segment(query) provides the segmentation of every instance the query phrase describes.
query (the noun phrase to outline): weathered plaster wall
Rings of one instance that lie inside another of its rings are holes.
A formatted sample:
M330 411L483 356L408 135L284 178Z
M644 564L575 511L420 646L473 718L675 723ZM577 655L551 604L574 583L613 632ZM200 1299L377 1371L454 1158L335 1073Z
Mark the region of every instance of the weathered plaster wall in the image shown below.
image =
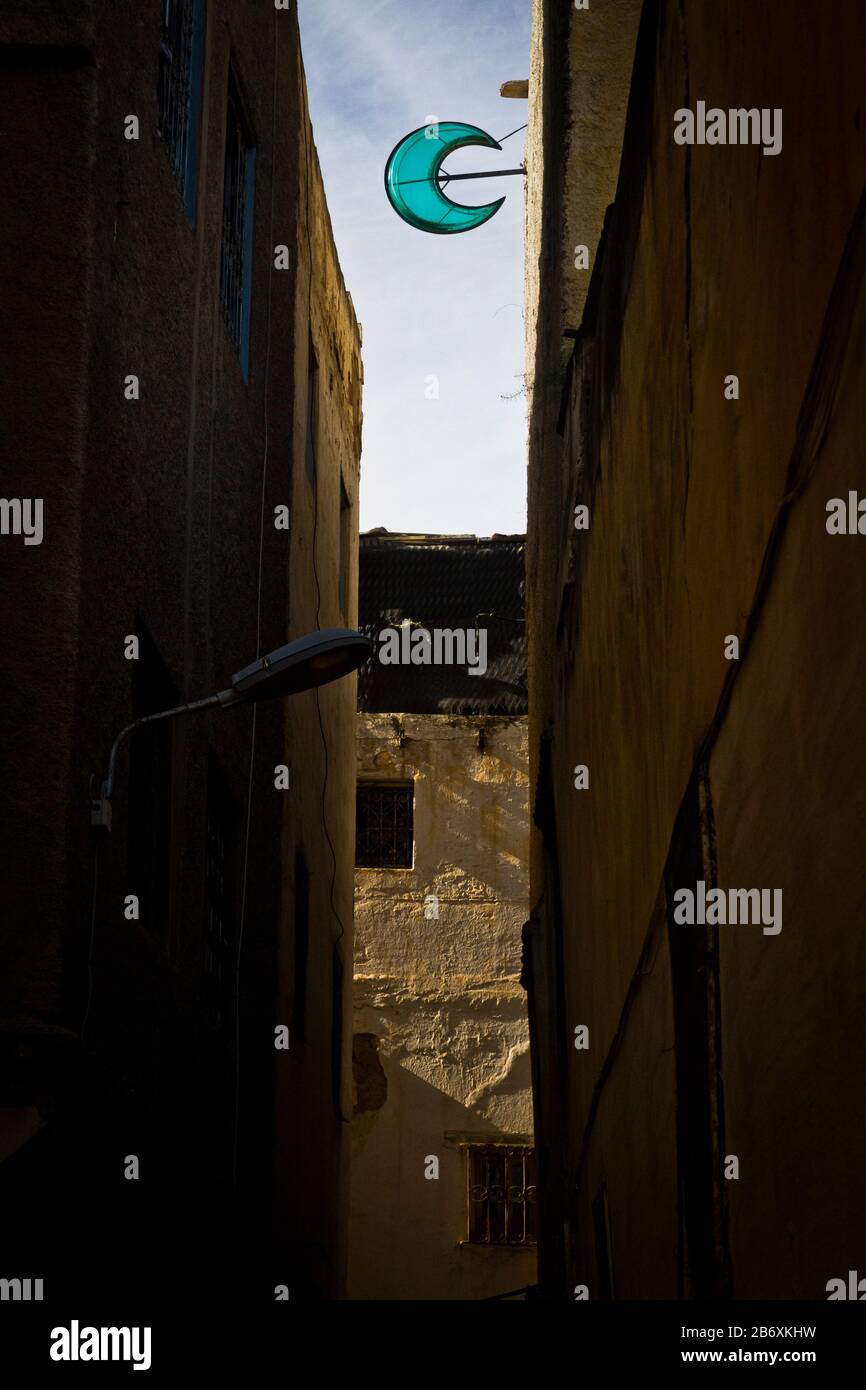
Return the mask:
M525 285L524 308L530 451L534 459L558 450L556 425L572 342L563 331L579 327L606 212L616 189L641 0L609 0L583 11L559 0L534 0L526 149ZM528 481L527 594L532 590L535 610L545 620L529 632L529 659L536 695L540 695L553 675L548 650L539 644L539 633L556 620L546 607L555 597L539 567L538 555L545 543L542 531L561 511L568 485L564 476L530 467ZM533 786L536 778L535 751L550 698L536 698L530 709ZM532 864L533 902L541 891L538 853ZM577 246L588 247L588 269L575 267Z
M641 0L610 0L584 11L543 0L533 0L527 143L525 323L528 373L533 369L539 349L547 358L551 344L538 341L539 318L550 319L552 291L558 288L559 306L565 326L578 327L607 207L612 202L618 172ZM575 252L580 244L589 250L589 269L577 270ZM559 176L545 157L555 149L561 163ZM561 278L557 288L551 282L551 258L555 258ZM555 201L559 212L545 221L545 203ZM559 361L563 364L570 345L557 343ZM562 82L563 70L572 76L570 81Z
M466 1175L458 1137L532 1136L532 1116L525 993L520 985L521 931L528 904L528 831L526 722L524 718L360 715L358 778L414 781L414 867L404 870L356 869L354 1034L366 1035L356 1076L369 1077L371 1100L357 1094L353 1136L350 1293L355 1298L479 1298L534 1282L534 1254L527 1251L459 1245L466 1233ZM439 898L439 920L424 919L425 898L432 893ZM425 1156L440 1158L439 1181L424 1179Z
M575 1188L568 1278L598 1285L589 1205L604 1181L609 1197L617 1296L675 1296L677 1221L674 1041L667 941L642 961L679 808L700 744L721 709L709 756L720 886L783 888L786 926L776 939L749 927L719 928L725 1151L740 1155L743 1178L727 1185L733 1287L738 1296L821 1297L828 1278L847 1269L862 1238L864 1131L849 1109L865 1078L854 998L866 961L850 925L864 910L859 796L863 645L856 633L865 573L855 539L826 536L824 503L865 482L854 414L861 329L839 355L800 471L815 479L795 494L782 546L769 546L773 524L798 475L794 466L812 365L828 352L825 313L866 177L859 74L866 52L866 15L850 3L780 24L778 8L738 3L712 8L687 1L646 6L613 221L568 385L563 437L532 433L528 556L533 733L553 727L551 791L559 859L566 1027L588 1024L591 1049L567 1054L568 1184ZM673 111L697 101L784 109L784 152L768 158L757 147L680 147L673 142ZM729 707L720 704L725 679L724 638L747 630L763 570L771 586ZM559 266L543 262L540 280L553 284L552 317L539 317L538 334L556 352ZM579 88L581 75L554 58L548 81ZM570 513L578 500L591 506L591 532L574 533ZM590 791L575 791L571 771L578 761L591 769ZM740 400L724 400L724 377L739 375Z

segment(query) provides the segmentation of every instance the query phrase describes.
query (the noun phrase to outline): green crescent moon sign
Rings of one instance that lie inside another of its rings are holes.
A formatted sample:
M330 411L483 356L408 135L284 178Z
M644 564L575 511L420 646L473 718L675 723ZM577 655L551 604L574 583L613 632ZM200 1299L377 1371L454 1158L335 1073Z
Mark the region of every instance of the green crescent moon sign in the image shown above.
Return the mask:
M400 141L390 156L385 169L385 188L390 203L399 216L417 229L435 234L452 234L474 230L493 217L505 201L504 197L486 205L473 208L456 203L445 194L443 184L448 178L440 174L441 165L449 154L462 147L476 145L501 150L501 145L487 133L476 126L454 122L442 122L419 128Z

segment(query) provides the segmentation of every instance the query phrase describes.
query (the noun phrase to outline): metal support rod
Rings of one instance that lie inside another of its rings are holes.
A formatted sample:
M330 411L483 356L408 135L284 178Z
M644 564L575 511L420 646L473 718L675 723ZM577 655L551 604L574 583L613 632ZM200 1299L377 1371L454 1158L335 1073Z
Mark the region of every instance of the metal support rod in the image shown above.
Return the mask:
M110 753L107 778L102 784L101 792L104 799L110 800L113 790L118 752L125 739L135 730L147 724L202 710L231 702L225 698L234 692L225 691L206 698L138 719L123 729L114 740Z
M515 169L477 172L454 175L440 172L439 178L441 182L447 183L453 181L519 175L525 175L527 170L523 167Z
M474 173L467 173L459 175L451 175L440 170L437 176L438 183L443 184L451 181L517 175L526 175L526 167L521 166L520 168L507 170L485 171ZM400 187L432 182L432 174L422 178L407 180L398 180L395 186Z

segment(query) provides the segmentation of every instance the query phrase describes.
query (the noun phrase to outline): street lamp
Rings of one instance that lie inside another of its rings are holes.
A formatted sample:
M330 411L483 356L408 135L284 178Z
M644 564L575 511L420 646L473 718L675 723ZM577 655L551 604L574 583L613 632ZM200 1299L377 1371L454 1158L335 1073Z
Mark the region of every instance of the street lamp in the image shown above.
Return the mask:
M285 697L335 681L357 669L370 657L375 648L369 638L356 631L336 628L309 634L258 659L233 675L232 686L209 697L140 718L124 728L115 739L110 752L107 777L101 782L100 797L91 801L91 825L111 830L111 807L118 750L130 733L144 725L219 706L223 708Z

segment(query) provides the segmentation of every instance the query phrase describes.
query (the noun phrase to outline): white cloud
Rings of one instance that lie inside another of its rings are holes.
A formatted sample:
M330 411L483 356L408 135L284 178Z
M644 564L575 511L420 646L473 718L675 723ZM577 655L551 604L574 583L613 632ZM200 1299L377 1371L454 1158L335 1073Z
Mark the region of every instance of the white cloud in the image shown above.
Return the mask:
M383 188L384 165L398 139L432 115L477 124L499 138L526 120L526 102L501 100L499 83L528 74L530 3L453 0L447 7L418 0L301 0L301 26L312 116L342 266L364 329L365 425L362 470L362 528L383 525L392 530L519 531L525 527L525 410L523 402L500 399L520 389L523 357L522 302L523 258L523 185L519 177L468 185L459 196L467 202L486 202L505 193L507 202L491 223L467 235L433 237L406 226L388 205ZM478 149L462 151L448 163L454 171L520 164L523 134L506 143L502 154ZM439 376L440 400L424 400L425 378Z

